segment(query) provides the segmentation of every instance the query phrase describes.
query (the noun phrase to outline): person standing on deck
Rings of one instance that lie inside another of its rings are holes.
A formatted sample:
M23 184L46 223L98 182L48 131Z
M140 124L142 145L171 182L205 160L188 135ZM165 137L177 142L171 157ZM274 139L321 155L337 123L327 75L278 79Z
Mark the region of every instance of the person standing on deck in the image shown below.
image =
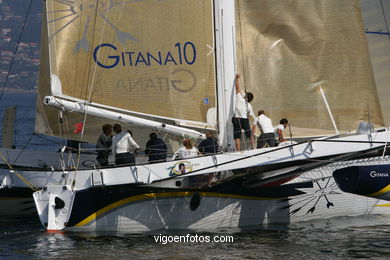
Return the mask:
M166 160L167 151L167 147L165 143L162 139L158 138L156 133L152 132L149 136L150 136L150 140L147 141L145 148L145 154L148 155L150 163L165 162Z
M241 151L240 144L242 131L243 129L245 133L245 137L250 140L251 148L254 149L254 142L252 133L250 127L248 116L248 114L255 119L255 115L254 115L252 107L249 103L253 100L253 93L249 92L244 93L241 89L239 83L240 74L237 74L235 80L236 96L236 100L234 116L232 120L234 132L235 146L237 151Z
M213 134L211 131L207 131L206 134L206 139L201 142L198 146L198 148L199 152L203 155L209 155L216 154L219 150L218 144L216 138L214 138Z
M272 124L272 120L268 117L265 115L264 110L259 110L258 113L258 117L254 120L252 128L252 132L255 133L256 127L257 126L260 128L261 134L257 142L257 148L263 148L267 143L269 147L274 147L275 145L275 137L274 128Z
M112 152L115 157L115 161L116 165L121 165L126 164L135 165L135 157L133 152L131 151L135 151L140 148L139 146L134 140L131 136L129 132L125 131L122 131L122 128L120 124L114 124L113 129L116 134L113 138L112 141Z
M108 166L108 160L111 147L112 143L112 125L108 124L106 124L102 126L102 130L103 132L100 136L96 143L97 156L97 160L101 166Z

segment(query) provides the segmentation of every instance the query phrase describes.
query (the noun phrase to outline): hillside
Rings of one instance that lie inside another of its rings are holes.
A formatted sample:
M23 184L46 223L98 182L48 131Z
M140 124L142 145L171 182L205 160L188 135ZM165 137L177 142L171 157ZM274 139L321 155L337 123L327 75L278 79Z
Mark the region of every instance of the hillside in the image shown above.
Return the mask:
M10 72L8 77L8 81L5 87L6 92L35 92L38 80L39 62L39 49L41 18L41 8L42 1L38 0L33 0L29 11L30 1L24 0L0 0L0 85L1 91L4 87L5 81L10 68L17 45L20 37L19 46ZM27 21L22 34L23 25L26 18L28 12Z

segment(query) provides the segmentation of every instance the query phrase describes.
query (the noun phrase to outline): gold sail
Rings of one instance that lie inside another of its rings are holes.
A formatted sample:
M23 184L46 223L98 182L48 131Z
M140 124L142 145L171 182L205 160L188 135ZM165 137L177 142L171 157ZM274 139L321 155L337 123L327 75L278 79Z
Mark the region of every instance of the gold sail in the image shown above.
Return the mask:
M237 52L239 72L243 75L242 84L249 91L253 92L255 97L252 103L255 112L262 108L276 125L281 118L287 118L291 124L294 136L316 135L336 133L320 92L320 86L324 92L339 131L355 130L359 122L369 120L377 125L383 125L383 121L370 62L358 0L345 1L333 0L285 0L281 1L267 0L258 1L248 0L237 0L236 4L237 34Z
M152 0L138 1L106 0L62 1L46 0L47 20L42 29L47 29L46 40L47 47L42 47L42 51L49 55L42 61L40 87L40 94L48 95L49 78L54 75L59 78L61 89L52 89L53 94L71 99L86 100L103 105L112 110L119 109L122 113L138 114L149 119L164 121L186 120L203 123L207 121L206 115L209 108L215 107L215 67L212 4L212 0L191 0L169 1ZM41 108L38 132L75 139L80 139L73 131L74 125L83 120L83 115L64 115L52 108ZM107 120L88 117L86 121L83 141L95 141L103 123L111 123ZM67 116L68 129L62 130L61 121ZM50 73L48 74L48 65L50 63Z
M73 133L74 125L84 120L82 115L74 113L70 116L48 107L41 107L43 95L50 95L50 75L58 76L62 88L54 94L102 104L112 109L117 108L126 113L139 113L144 117L171 123L175 120L182 119L205 123L208 109L215 106L215 74L212 1L171 0L161 1L156 0L134 1L104 0L65 1L47 0L47 20L43 25L47 45L42 47L40 93L36 128L37 132L79 140L79 135ZM252 104L255 112L263 108L276 125L281 118L288 118L292 126L294 136L328 134L336 132L319 89L322 88L339 131L355 130L359 122L369 120L377 125L384 125L371 68L358 1L318 0L255 1L251 0L237 0L236 5L236 15L238 71L242 74L242 86L256 95ZM95 141L103 123L115 123L87 116L83 140ZM144 128L135 137L149 133Z
M365 26L366 36L368 43L371 59L372 66L381 106L385 124L386 126L390 126L390 102L387 101L390 99L390 90L389 86L390 78L390 55L389 57L390 49L390 43L389 39L390 35L389 29L390 22L386 19L387 15L385 11L389 9L388 5L381 5L380 2L365 0L360 1Z

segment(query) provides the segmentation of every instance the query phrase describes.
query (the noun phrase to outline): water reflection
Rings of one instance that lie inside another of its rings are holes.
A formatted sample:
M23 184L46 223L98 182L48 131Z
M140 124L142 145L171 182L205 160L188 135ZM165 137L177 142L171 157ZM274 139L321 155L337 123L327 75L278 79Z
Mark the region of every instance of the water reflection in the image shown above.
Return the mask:
M338 259L367 258L386 259L390 254L390 225L384 223L389 221L388 216L344 218L301 223L287 226L274 226L267 230L258 230L222 229L212 233L203 231L194 232L184 231L165 231L135 235L112 233L82 233L76 232L54 233L47 233L34 221L0 225L0 259L15 259L19 258L28 259L113 259L253 259ZM193 235L230 235L234 237L234 243L156 243L154 236L163 235L185 235L189 233Z
M39 257L37 258L43 257L47 257L51 258L62 257L66 256L67 252L69 252L75 249L75 241L68 236L62 233L52 233L42 232L41 234L37 234L35 242L30 250L33 255Z

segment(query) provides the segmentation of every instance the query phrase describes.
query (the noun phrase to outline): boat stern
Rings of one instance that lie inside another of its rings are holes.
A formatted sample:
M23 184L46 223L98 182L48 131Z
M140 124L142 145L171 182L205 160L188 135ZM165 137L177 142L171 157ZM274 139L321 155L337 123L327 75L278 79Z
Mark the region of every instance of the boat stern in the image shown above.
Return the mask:
M64 229L67 225L70 216L74 198L75 192L71 190L69 186L56 185L47 187L39 191L33 193L33 197L40 220L43 226L49 231L59 231Z

